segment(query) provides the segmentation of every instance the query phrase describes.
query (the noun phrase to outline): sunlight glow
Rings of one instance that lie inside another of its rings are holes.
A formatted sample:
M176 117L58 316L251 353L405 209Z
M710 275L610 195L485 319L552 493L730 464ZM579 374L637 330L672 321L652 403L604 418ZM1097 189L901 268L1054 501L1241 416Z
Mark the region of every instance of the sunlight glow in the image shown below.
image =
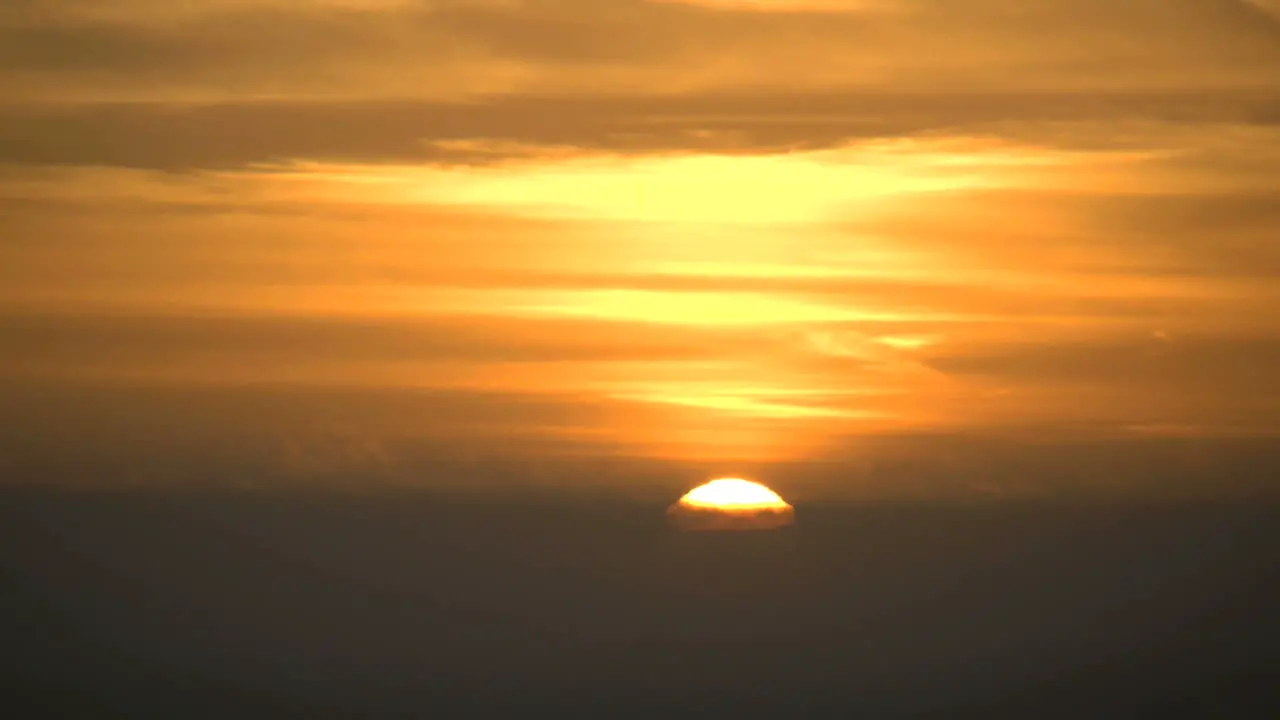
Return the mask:
M646 222L762 224L810 222L831 215L850 203L914 193L960 189L984 185L981 166L959 168L931 157L902 158L893 163L849 153L819 153L747 157L727 156L686 156L670 158L626 160L593 157L520 167L455 171L421 177L425 197L463 205L496 206L543 215Z
M742 509L785 508L789 506L778 494L761 484L737 478L722 478L704 484L686 493L679 501L682 505L705 508L732 510Z
M883 414L872 412L841 408L814 406L763 400L752 397L750 392L736 394L705 392L682 395L665 393L637 394L632 395L618 394L615 399L667 404L721 411L735 416L784 419L823 418L840 419L879 419Z
M676 292L610 289L542 294L548 301L538 302L532 298L517 310L522 314L564 316L686 325L708 325L719 326L843 322L897 322L917 320L938 321L961 319L947 313L926 314L867 310L854 307L810 302L775 294L735 292Z

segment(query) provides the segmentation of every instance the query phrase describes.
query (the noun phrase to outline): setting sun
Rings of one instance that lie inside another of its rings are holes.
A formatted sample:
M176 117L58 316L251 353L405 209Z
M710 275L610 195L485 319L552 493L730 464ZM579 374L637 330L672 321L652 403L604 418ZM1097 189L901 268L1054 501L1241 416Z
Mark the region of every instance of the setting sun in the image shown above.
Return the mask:
M736 478L720 478L695 488L684 495L668 509L668 516L683 529L698 530L758 530L773 529L790 525L794 518L793 508L776 493L762 484Z
M786 507L787 505L778 494L758 483L735 478L724 478L709 482L690 491L681 498L680 503L693 506L727 509L741 509L771 507Z

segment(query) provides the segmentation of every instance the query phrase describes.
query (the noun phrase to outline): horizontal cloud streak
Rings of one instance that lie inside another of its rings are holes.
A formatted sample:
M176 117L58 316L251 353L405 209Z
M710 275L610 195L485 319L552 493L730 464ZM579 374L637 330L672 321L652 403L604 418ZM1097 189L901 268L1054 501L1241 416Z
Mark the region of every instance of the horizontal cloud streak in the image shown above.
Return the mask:
M1141 148L1159 142L1161 133L1199 127L1212 134L1221 128L1280 125L1280 92L1208 92L1194 90L1156 93L1016 93L948 94L858 93L841 95L781 93L700 95L684 98L512 98L476 104L357 102L168 104L12 105L0 109L0 161L24 164L114 166L171 170L220 169L294 160L364 163L484 164L533 158L558 149L578 153L659 154L712 152L747 153L836 147L853 141L946 134L1000 137L1069 149Z
M523 0L519 2L379 3L216 3L198 14L159 3L129 12L106 13L58 3L16 3L0 15L0 65L18 96L51 98L51 91L82 98L214 98L236 93L263 96L325 96L460 97L498 93L599 92L623 85L642 92L701 92L734 87L913 87L937 90L959 86L988 90L1050 86L1073 90L1272 85L1280 48L1280 30L1257 6L1236 0L1056 0L1031 4L1009 0L906 1L854 5L847 13L811 12L762 13L637 0Z

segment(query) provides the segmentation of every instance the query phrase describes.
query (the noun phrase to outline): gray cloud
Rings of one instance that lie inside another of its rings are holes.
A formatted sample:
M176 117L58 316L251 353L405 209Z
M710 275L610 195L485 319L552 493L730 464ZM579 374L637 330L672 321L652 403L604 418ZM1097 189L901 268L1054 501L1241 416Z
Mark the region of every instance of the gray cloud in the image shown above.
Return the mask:
M45 315L0 315L0 335L5 336L6 352L0 360L0 372L59 374L101 370L111 371L197 360L210 367L243 370L254 367L305 366L321 363L340 366L364 362L464 361L473 362L547 362L700 359L738 355L764 343L726 331L680 329L625 329L625 325L584 320L541 320L468 317L402 320L386 318L346 319L319 317L236 317Z
M1280 374L1273 369L1280 366L1280 339L1273 337L1231 337L1179 336L1172 340L1161 334L1150 337L1081 343L1009 345L982 352L935 358L928 363L945 372L961 374L988 374L1008 380L1031 379L1072 382L1098 382L1125 387L1150 383L1172 387L1243 390L1250 387L1265 391L1280 391Z
M1276 496L1277 488L1270 468L1280 461L1280 445L1271 437L1229 437L1231 428L1196 428L1195 434L1169 437L1139 435L1116 436L1110 426L1100 439L1097 426L1053 420L968 433L852 437L818 463L801 465L788 474L796 489L841 487L847 496L929 500L981 497L1008 499L1077 499L1138 498L1147 501ZM830 479L837 472L841 480Z
M362 8L332 4L220 3L199 14L139 3L135 13L95 13L48 3L20 3L0 17L0 67L21 96L160 96L175 92L230 96L238 93L301 96L416 96L557 91L663 92L681 88L701 91L730 87L965 87L989 90L1050 86L1062 89L1145 89L1275 83L1273 68L1280 59L1280 32L1258 6L1236 0L1058 0L1030 3L1002 0L885 2L888 8L843 13L746 13L636 0L526 0L522 2L370 4Z
M847 13L756 13L636 0L527 0L520 2L339 2L307 4L230 0L188 6L142 0L116 5L25 0L0 8L0 76L12 90L0 110L0 162L103 165L181 170L292 160L478 163L510 159L501 152L474 149L495 142L615 152L748 152L829 146L856 139L962 132L1074 147L1142 144L1144 132L1123 133L1128 123L1274 125L1280 122L1280 30L1260 6L1239 0L1057 0L1035 3L995 0L887 2Z
M612 447L574 433L599 424L614 410L573 395L446 390L322 388L285 385L237 385L210 387L88 383L63 380L53 382L0 380L6 401L0 411L0 484L75 485L125 487L134 484L168 487L311 484L332 483L350 487L396 484L439 487L482 487L488 482L518 486L538 483L537 461L582 454L609 455Z
M1112 338L1086 342L1038 342L1008 343L989 347L945 350L923 361L936 370L957 377L978 378L1032 398L1040 391L1056 398L1054 408L1064 420L1083 411L1098 420L1129 427L1187 427L1200 432L1256 430L1280 426L1280 344L1275 334L1249 336L1156 334L1145 337ZM1076 395L1069 405L1063 395Z
M513 160L500 146L485 151L485 143L514 143L538 152L540 146L564 146L582 151L627 153L736 152L824 148L858 140L953 133L991 136L1077 149L1140 147L1162 141L1160 135L1121 135L1125 122L1144 122L1166 127L1273 127L1280 123L1280 93L1254 92L1218 93L1178 92L1150 94L1025 93L1021 94L727 94L669 98L508 98L479 104L362 102L171 104L162 103L0 107L0 162L45 165L93 165L176 170L234 167L299 159L336 162L476 164Z

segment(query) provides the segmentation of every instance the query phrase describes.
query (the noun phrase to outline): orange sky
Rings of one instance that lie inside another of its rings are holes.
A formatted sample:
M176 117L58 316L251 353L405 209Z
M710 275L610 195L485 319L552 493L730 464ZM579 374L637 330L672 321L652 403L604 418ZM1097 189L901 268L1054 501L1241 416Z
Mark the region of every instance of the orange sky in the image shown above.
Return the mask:
M1273 437L1280 431L1280 194L1280 24L1274 3L1237 0L689 0L297 0L59 2L23 0L0 8L0 282L0 382L114 390L289 388L361 398L340 433L360 447L384 447L387 438L483 448L519 439L536 457L570 453L732 463L834 457L865 437L965 433L1032 438ZM284 450L334 429L299 412L279 417L219 415L206 421L258 429Z

